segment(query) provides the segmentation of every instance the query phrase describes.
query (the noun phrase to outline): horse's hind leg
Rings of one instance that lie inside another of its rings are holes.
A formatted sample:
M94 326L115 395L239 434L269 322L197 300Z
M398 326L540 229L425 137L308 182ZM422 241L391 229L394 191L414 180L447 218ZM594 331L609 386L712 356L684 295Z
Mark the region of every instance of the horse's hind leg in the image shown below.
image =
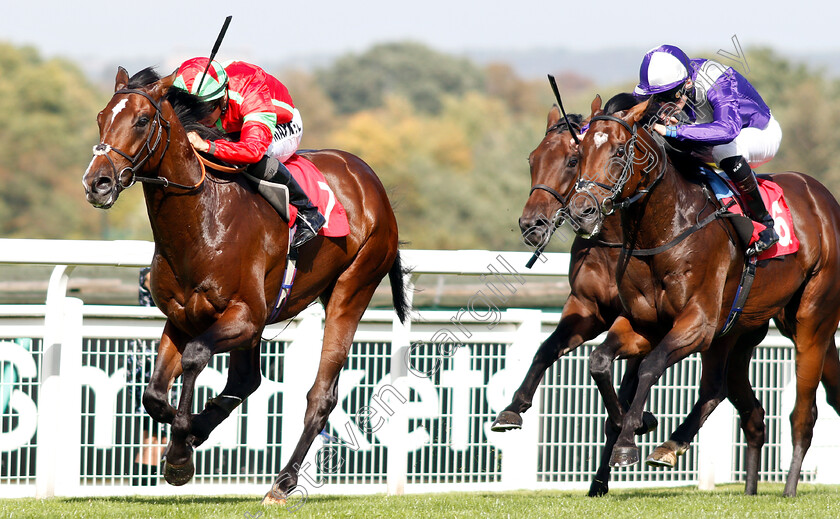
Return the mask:
M745 462L746 479L744 491L746 495L755 495L757 491L758 474L760 461L760 452L766 440L765 419L765 412L760 402L756 397L749 379L749 365L755 345L747 347L740 344L731 355L727 376L728 380L728 398L739 413L742 430L745 436L747 447Z
M595 303L579 300L573 295L568 299L557 327L552 333L540 346L534 357L526 375L521 384L514 394L511 402L497 417L492 426L493 431L501 432L521 428L522 420L521 413L531 408L533 397L546 370L561 357L574 350L586 341L595 337L606 329L606 324L589 308Z
M177 410L169 403L169 393L173 380L181 374L181 354L178 348L179 343L182 348L187 338L167 321L160 341L152 375L142 398L144 407L149 415L155 420L162 423L172 423Z
M237 407L258 388L261 382L260 359L260 348L256 347L246 350L235 350L230 352L230 361L227 382L221 393L207 402L203 411L192 417L191 432L192 436L188 439L193 446L201 445L215 428L229 416L233 410Z
M382 276L371 278L369 274L364 276L370 280L359 287L360 268L351 268L343 273L331 294L325 310L324 338L320 360L315 382L307 394L307 405L304 420L304 429L294 451L263 500L263 504L268 505L284 503L290 492L297 484L301 464L313 441L326 425L328 418L338 401L337 389L340 372L346 362L358 324Z
M690 412L679 426L670 436L668 440L654 449L648 456L645 461L648 466L671 468L675 467L679 456L683 455L690 447L692 441L704 422L726 395L726 385L725 381L727 357L717 350L701 354L702 362L702 374L698 394L698 398Z
M796 352L796 400L790 418L793 446L793 455L790 468L786 480L784 495L789 498L795 496L803 460L810 446L813 435L813 429L817 418L816 391L823 374L826 353L830 348L837 320L823 318L814 323L816 329L812 328L797 315L799 322L793 336Z

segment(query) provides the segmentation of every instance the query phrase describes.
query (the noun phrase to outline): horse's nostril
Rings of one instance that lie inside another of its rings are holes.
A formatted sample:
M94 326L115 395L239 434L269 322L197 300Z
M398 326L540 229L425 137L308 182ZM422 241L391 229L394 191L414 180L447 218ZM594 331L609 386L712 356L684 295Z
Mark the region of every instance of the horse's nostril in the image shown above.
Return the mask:
M94 191L98 193L106 193L112 190L113 186L113 181L111 178L104 176L100 176L94 181L93 186Z

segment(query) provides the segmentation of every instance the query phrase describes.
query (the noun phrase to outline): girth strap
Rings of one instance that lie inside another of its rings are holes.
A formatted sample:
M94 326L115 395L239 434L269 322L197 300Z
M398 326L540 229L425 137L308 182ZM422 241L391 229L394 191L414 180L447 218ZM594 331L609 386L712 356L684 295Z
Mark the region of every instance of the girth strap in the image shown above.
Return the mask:
M756 255L746 256L743 271L733 304L724 327L716 337L722 337L731 331L731 330L737 322L742 312L751 289L755 277L757 264Z

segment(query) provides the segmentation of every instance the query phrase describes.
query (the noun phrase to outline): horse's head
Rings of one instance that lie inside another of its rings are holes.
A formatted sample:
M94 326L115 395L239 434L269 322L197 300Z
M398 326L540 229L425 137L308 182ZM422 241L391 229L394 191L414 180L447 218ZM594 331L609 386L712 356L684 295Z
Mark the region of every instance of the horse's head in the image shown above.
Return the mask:
M170 135L169 124L161 112L161 99L174 81L174 75L158 79L157 75L148 69L134 76L130 81L126 70L120 67L116 76L115 93L109 103L97 116L101 142L93 148L94 157L83 177L87 201L98 208L108 209L115 203L121 191L133 185L136 177L151 168L153 163L160 161L168 146Z
M569 116L568 125L555 104L548 114L546 134L538 146L531 153L528 158L531 176L531 191L519 221L521 233L526 243L536 247L542 244L551 236L552 228L562 224L567 202L567 195L573 186L578 174L578 165L580 160L579 147L572 135L572 130L578 136L584 119L581 115L573 114ZM600 112L601 98L597 95L592 104L593 112Z
M574 219L577 233L585 237L595 236L601 230L604 218L614 212L616 208L624 207L639 199L647 192L647 188L660 177L649 173L661 170L658 167L661 155L658 145L647 130L639 124L648 109L649 102L645 101L624 112L619 112L614 115L598 115L591 119L589 128L581 143L580 179L574 185L574 192L569 201L569 216Z

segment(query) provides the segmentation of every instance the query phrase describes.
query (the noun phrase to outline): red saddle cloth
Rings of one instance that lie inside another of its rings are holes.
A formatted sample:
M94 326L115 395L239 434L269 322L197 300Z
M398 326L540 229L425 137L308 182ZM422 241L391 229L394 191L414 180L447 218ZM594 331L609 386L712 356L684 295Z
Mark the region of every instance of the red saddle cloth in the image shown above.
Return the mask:
M349 224L345 209L328 184L324 176L312 162L295 153L285 164L295 179L299 183L311 200L325 217L327 221L318 234L328 237L341 237L349 235ZM297 208L289 204L289 228L294 225L297 215Z
M765 205L774 220L774 227L780 239L775 245L758 255L757 260L769 259L794 253L799 249L800 243L795 234L791 214L784 198L782 188L777 184L769 180L758 177L759 190ZM750 245L757 240L759 232L765 229L764 225L753 221L753 232ZM738 214L743 214L743 210L738 203L729 208L729 211ZM726 205L732 197L720 200Z

